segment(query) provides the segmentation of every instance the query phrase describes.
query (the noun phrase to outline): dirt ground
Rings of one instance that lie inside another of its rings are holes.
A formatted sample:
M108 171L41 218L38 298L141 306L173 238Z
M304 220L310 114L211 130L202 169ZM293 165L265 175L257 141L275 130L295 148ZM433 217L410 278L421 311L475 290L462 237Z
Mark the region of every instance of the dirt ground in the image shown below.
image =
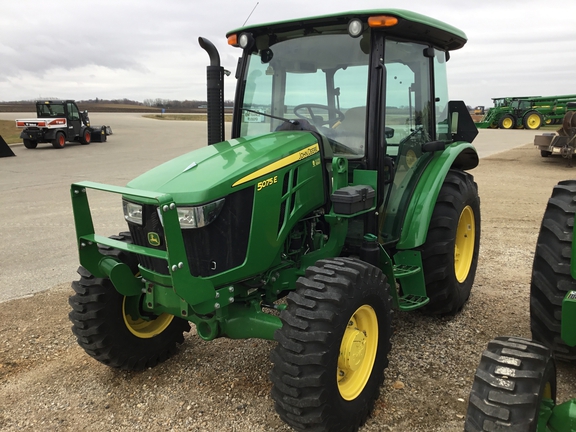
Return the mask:
M173 431L289 431L274 412L268 375L271 365L269 355L275 342L256 340L218 340L204 343L193 331L187 335L178 355L156 368L138 374L113 370L91 359L76 343L70 329L67 299L72 292L68 283L28 298L3 303L0 324L0 430L119 431L146 430ZM531 144L481 160L480 166L472 171L478 184L481 198L482 228L479 265L471 297L461 314L453 318L430 318L417 313L394 313L393 345L382 393L372 417L361 431L461 431L474 372L481 353L489 340L498 335L529 336L529 282L535 244L544 209L553 187L559 180L576 178L576 170L560 158L542 158ZM576 396L576 370L566 365L560 365L558 400Z

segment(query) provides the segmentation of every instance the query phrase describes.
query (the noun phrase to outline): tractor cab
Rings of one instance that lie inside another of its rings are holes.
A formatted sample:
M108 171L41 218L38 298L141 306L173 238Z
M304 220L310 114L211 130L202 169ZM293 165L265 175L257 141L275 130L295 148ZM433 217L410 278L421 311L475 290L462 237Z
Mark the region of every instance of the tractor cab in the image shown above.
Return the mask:
M385 225L384 241L398 241L404 212L396 213L406 195L393 192L414 189L417 179L438 151L443 149L456 140L473 141L477 131L463 103L449 103L446 72L449 50L459 48L465 41L465 36L446 24L433 28L411 22L413 40L407 40L405 27L414 14L406 11L390 11L389 15L380 12L353 14L335 20L330 16L305 21L290 21L273 27L265 25L246 27L227 33L229 44L244 49L236 74L238 81L232 133L233 138L259 135L285 129L308 130L318 134L328 158L335 156L346 158L352 169L377 170L379 179L379 204L389 203L389 210L382 213L380 225ZM478 160L466 162L469 169Z

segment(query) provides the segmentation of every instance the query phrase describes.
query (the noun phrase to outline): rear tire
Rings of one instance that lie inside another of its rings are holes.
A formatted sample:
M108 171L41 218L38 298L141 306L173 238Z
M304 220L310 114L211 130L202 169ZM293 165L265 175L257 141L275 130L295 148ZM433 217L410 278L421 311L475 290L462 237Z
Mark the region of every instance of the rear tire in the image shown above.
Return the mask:
M65 146L66 138L64 134L64 133L60 131L56 133L55 137L52 141L52 144L54 148L60 149L64 147Z
M535 111L530 111L524 115L522 122L525 129L532 130L537 130L542 126L543 122L543 117L539 112Z
M557 359L572 362L576 361L576 347L569 347L561 340L561 318L562 302L568 291L576 289L576 281L571 277L570 264L574 219L576 211L576 180L561 181L553 190L544 214L537 242L532 271L530 294L530 318L532 337L550 348L555 354Z
M72 331L81 347L93 358L106 365L119 369L140 371L164 361L177 351L176 345L184 342L183 333L191 330L188 321L166 314L154 317L144 313L136 317L132 315L140 309L141 296L127 297L120 294L108 278L96 278L85 268L79 267L80 280L71 283L75 294L68 299L72 310L68 315L72 323ZM119 250L101 247L100 252L117 258L129 266L136 273L137 263L135 256ZM112 238L131 243L130 233L122 233Z
M38 142L33 140L25 139L23 139L23 143L26 148L29 149L35 149L37 146Z
M389 285L381 270L360 260L346 258L322 259L306 270L306 275L298 279L296 289L287 296L288 306L280 315L283 326L274 334L278 344L271 356L274 365L270 375L273 384L272 393L276 410L282 419L296 430L307 431L357 431L371 413L382 383L390 349L391 326Z
M450 170L440 191L432 216L426 242L421 248L424 274L427 294L431 301L422 310L430 314L452 315L460 311L469 297L474 280L477 266L480 238L480 202L477 186L471 174L457 170Z
M549 157L552 153L550 151L542 150L540 151L541 157Z
M541 406L554 407L556 400L556 370L554 361L549 350L544 346L527 338L499 337L489 343L487 348L483 353L478 367L476 371L470 396L465 425L465 432L496 431L511 431L536 432Z
M513 116L509 114L504 114L500 119L498 123L498 127L501 129L514 129L516 124L516 120Z

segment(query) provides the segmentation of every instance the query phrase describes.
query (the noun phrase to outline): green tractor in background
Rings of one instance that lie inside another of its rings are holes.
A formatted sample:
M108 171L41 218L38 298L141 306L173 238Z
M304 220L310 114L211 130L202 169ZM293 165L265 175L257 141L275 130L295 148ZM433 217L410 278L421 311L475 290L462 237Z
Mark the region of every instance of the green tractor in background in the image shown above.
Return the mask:
M544 116L535 108L531 98L493 98L494 107L489 108L483 119L475 125L479 128L491 128L510 129L521 128L533 130L539 129L544 123Z
M229 44L242 50L236 73L237 82L231 138L224 141L223 72L217 50L207 39L198 39L211 58L208 68L208 146L165 163L120 187L85 181L70 186L81 266L70 297L72 329L81 347L93 358L116 369L144 370L172 356L192 322L200 338L263 338L279 342L272 353L272 395L278 415L296 430L354 431L366 421L378 396L390 350L391 309L409 311L421 308L429 314L454 314L460 311L470 294L476 271L480 234L480 206L476 182L467 171L478 165L478 155L471 143L478 132L463 102L448 101L446 70L449 52L460 48L467 42L464 32L436 20L403 10L375 10L337 14L244 27L227 33ZM110 238L95 233L87 192L93 189L121 195L128 230Z
M576 362L576 251L574 237L574 230L576 210L576 180L562 181L554 189L545 211L537 242L533 266L530 293L530 321L533 340L517 337L499 337L490 342L483 354L476 372L470 396L465 428L465 432L488 431L566 432L576 432L576 398L556 406L556 370L555 359L571 362Z

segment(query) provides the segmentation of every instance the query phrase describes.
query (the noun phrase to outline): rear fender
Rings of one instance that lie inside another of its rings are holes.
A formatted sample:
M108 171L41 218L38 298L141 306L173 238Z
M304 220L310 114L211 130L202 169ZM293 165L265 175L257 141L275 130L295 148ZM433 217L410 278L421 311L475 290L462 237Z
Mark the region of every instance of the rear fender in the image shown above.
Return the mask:
M433 211L441 188L449 170L453 168L463 170L469 170L475 168L478 164L478 155L475 149L471 144L463 142L456 142L448 147L437 157L433 159L427 167L418 183L408 207L402 228L400 240L397 245L397 249L412 249L421 245L425 242Z

